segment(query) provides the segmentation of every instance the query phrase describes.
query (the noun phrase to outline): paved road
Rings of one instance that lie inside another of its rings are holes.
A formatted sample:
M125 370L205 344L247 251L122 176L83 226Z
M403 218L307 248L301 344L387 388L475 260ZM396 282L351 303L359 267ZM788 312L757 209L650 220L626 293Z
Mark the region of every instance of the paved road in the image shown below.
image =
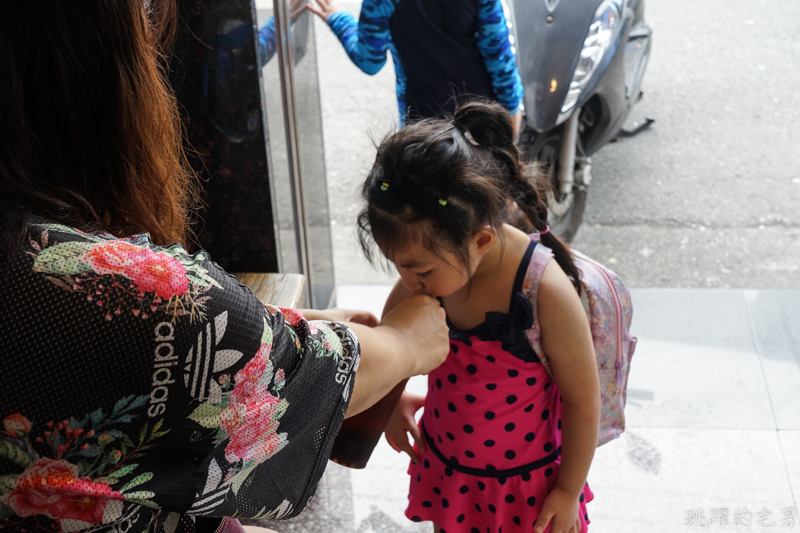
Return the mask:
M800 3L795 0L647 0L647 17L654 30L653 52L644 84L645 96L631 118L631 122L650 116L658 121L647 133L605 147L593 157L593 182L583 223L573 246L616 269L632 287L736 287L779 288L800 287L800 82ZM368 133L379 139L396 121L393 71L390 64L372 78L355 69L327 27L318 23L319 64L337 279L338 284L389 283L395 276L373 269L362 259L355 244L353 223L359 208L356 192L375 155ZM359 4L344 4L355 13Z

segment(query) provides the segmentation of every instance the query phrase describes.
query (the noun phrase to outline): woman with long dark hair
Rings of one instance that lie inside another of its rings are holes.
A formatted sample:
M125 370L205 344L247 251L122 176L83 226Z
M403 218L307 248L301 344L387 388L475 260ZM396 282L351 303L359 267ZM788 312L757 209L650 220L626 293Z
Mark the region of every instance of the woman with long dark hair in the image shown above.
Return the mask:
M82 0L78 2L0 2L0 351L3 361L0 377L0 529L7 531L192 531L203 526L222 529L219 517L285 518L298 514L312 496L343 418L367 408L405 377L429 371L443 360L448 349L444 314L433 299L420 296L388 315L379 326L369 313L334 310L301 312L264 305L202 253L190 255L183 246L196 200L195 178L185 160L176 101L165 79L163 62L176 12L170 2L131 0Z

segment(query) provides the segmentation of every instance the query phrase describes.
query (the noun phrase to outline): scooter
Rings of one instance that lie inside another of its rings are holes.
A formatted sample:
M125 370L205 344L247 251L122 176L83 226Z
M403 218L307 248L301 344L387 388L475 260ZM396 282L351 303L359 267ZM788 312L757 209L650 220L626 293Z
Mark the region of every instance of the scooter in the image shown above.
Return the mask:
M504 6L524 88L524 120L517 144L531 159L540 163L549 176L552 187L548 194L549 213L548 222L552 231L568 242L574 237L581 222L586 202L587 188L592 181L590 156L605 144L619 137L636 135L654 122L648 119L632 132L621 129L632 107L643 95L640 87L650 54L652 33L644 18L644 0L509 0Z

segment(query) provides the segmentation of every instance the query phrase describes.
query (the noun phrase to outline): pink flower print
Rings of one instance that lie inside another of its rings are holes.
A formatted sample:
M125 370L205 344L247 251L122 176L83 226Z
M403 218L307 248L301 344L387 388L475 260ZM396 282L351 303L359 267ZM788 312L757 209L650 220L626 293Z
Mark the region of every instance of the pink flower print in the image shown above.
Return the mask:
M289 308L277 307L284 316L284 321L291 326L295 327L302 321L306 320L303 314L298 311L299 310Z
M12 508L17 515L23 517L41 514L57 519L70 519L83 521L92 524L101 524L106 506L110 500L121 500L125 497L119 492L112 489L105 483L94 482L89 478L80 478L77 466L65 461L43 458L30 465L18 478L14 489L3 497L0 501Z
M286 436L277 434L280 415L278 408L282 400L269 392L269 384L264 381L269 361L270 345L264 343L255 356L234 377L235 383L234 388L229 397L229 405L220 412L220 428L231 437L225 449L225 458L232 463L242 460L249 461L262 462L282 448Z
M281 446L281 437L276 434L279 424L276 418L277 410L280 399L270 394L266 387L262 386L245 407L244 417L231 434L230 439L225 451L226 459L230 462L236 462L240 460L262 462L279 450Z
M31 422L25 417L18 413L15 413L4 418L3 425L6 432L13 437L21 438L25 438L26 435L30 433L32 426Z
M187 293L189 281L186 275L186 269L178 260L165 253L154 252L148 249L144 249L146 253L135 263L127 265L124 271L125 275L133 281L141 291L155 293L157 297L169 299L175 296L181 296Z
M113 241L96 244L91 249L91 250L84 255L81 260L89 265L93 271L99 274L123 274L125 268L139 261L144 253L150 250L121 241Z

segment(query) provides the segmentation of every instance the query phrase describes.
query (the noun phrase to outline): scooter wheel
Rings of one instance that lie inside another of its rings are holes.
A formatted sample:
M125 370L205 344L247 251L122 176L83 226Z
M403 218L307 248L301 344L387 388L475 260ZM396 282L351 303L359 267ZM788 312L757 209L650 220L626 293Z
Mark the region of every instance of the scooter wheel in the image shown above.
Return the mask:
M548 223L552 231L561 239L570 243L576 234L581 223L586 201L586 190L576 189L570 194L557 196L551 192L547 192L548 210Z

